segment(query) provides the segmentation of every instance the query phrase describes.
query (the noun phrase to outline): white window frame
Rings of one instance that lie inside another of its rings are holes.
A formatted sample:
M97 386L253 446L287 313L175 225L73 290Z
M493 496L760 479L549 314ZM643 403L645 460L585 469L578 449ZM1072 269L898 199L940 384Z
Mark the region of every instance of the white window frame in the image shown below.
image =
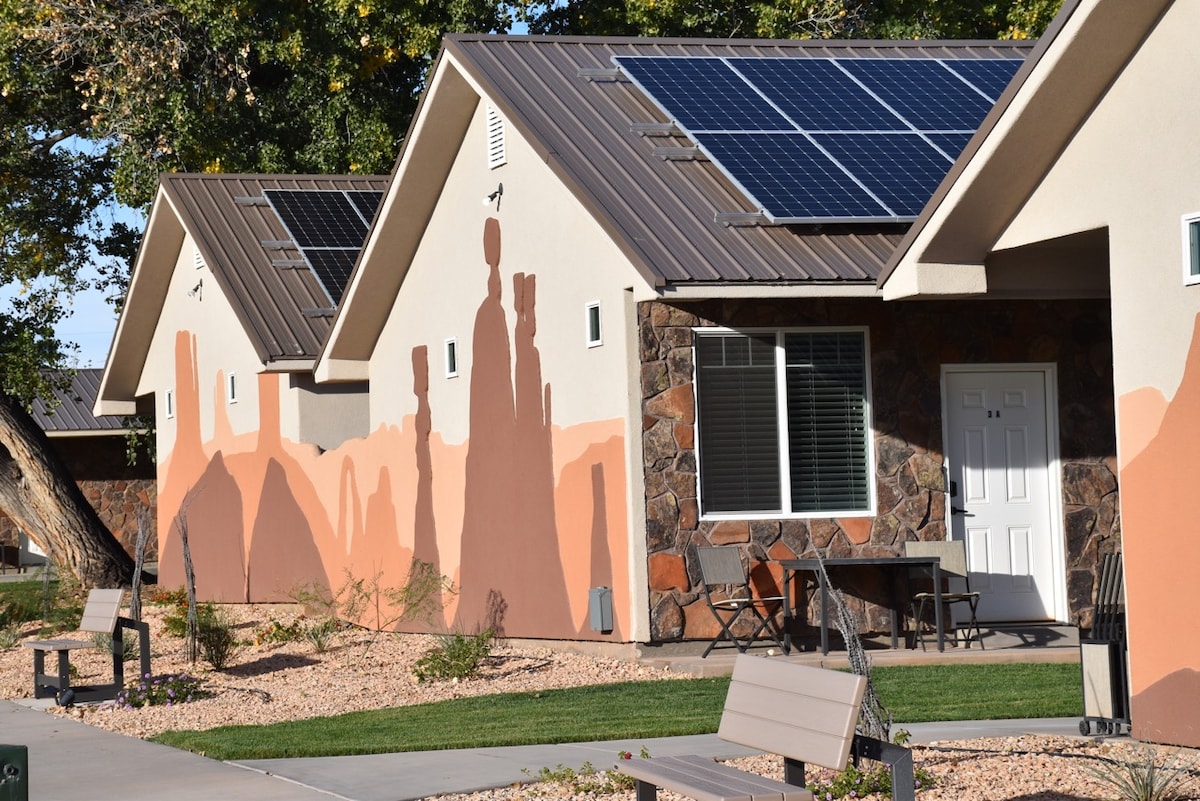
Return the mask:
M173 419L175 416L175 410L174 391L170 389L165 391L164 406L165 415L167 419Z
M456 337L451 337L444 340L443 356L444 362L444 374L447 379L459 377L459 356Z
M597 300L589 302L585 305L585 340L588 348L603 346L603 332L601 302ZM593 318L595 323L593 328Z
M816 519L874 517L877 513L877 483L875 479L875 460L870 329L864 326L821 327L820 326L774 328L768 327L737 329L722 327L693 327L693 396L696 422L695 447L697 466L697 495L701 520L735 520ZM867 477L867 502L865 508L852 510L787 511L792 508L789 447L786 434L788 427L786 396L786 358L777 358L783 350L784 335L795 333L859 333L863 336L864 381L865 470ZM703 458L701 452L699 359L695 343L701 336L731 335L747 336L773 334L776 338L775 380L778 401L777 436L780 476L780 512L750 511L706 511L703 494Z
M1183 285L1195 285L1200 284L1200 211L1183 215L1181 219L1182 271ZM1196 241L1193 245L1193 233L1196 237Z
M226 392L226 399L228 404L238 403L237 380L235 371L227 374L225 382Z

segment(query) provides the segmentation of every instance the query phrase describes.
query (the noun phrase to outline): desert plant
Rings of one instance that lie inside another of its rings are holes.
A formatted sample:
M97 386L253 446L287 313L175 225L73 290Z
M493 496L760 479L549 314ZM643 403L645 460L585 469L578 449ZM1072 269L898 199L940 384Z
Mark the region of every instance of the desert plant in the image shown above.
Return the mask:
M890 765L873 762L870 767L857 766L852 764L828 777L811 781L809 786L815 798L830 801L837 799L852 799L861 798L869 795L884 798L892 798L892 777ZM931 787L934 781L933 776L924 768L917 766L914 770L914 789L919 791Z
M469 635L461 632L439 635L439 643L428 650L416 661L413 672L418 681L441 680L459 680L478 676L483 663L490 655L495 633L489 628L477 634Z
M137 708L147 706L165 705L169 706L208 697L212 694L204 688L201 680L186 674L172 674L156 677L147 674L119 693L113 703L119 708Z
M210 602L203 605L198 611L197 643L202 656L214 669L219 671L225 668L242 644L237 637L233 622L225 610L217 607Z
M121 646L122 650L122 661L131 661L137 654L137 638L134 632L128 630L123 633ZM109 654L114 653L116 644L112 635L101 632L93 632L91 639L97 648Z
M1181 784L1192 774L1191 766L1183 763L1177 753L1160 760L1153 748L1143 748L1137 759L1125 760L1103 759L1091 769L1094 777L1113 791L1121 801L1168 801L1183 797Z
M15 624L8 624L0 628L0 650L7 650L16 646L21 641L21 629Z
M271 616L266 623L255 629L255 642L259 644L281 644L298 641L306 636L304 626L305 618L302 614L286 625Z
M317 653L323 653L328 650L332 643L334 635L338 632L340 625L336 619L329 618L322 621L310 624L304 627L302 635Z

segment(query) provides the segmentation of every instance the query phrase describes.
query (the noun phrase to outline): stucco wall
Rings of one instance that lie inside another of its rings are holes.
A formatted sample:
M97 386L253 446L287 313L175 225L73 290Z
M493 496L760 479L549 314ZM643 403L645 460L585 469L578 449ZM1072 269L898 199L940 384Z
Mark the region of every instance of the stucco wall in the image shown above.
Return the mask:
M1094 568L1100 553L1117 549L1119 538L1107 303L1102 301L1036 302L953 302L886 303L876 300L815 300L729 301L683 305L643 304L640 315L645 429L643 441L647 473L646 508L653 638L709 637L716 633L714 619L701 597L693 548L700 545L741 544L755 560L793 558L815 545L829 556L900 554L906 539L945 539L947 530L941 420L940 365L1032 362L1057 364L1059 385L1060 453L1064 516L1059 528L1064 538L1070 621L1090 626ZM869 326L877 513L874 517L702 520L697 503L692 347L694 326L734 327ZM889 628L885 589L865 582L848 599L866 630L885 631ZM764 592L777 589L778 578L763 567L757 577Z
M1200 212L1200 150L1195 145L1196 107L1186 100L1200 91L1200 59L1190 35L1200 26L1200 6L1176 1L1073 139L1007 232L1001 246L1096 227L1107 227L1110 249L1114 375L1117 404L1125 576L1129 631L1133 736L1150 740L1200 747L1200 645L1186 635L1192 621L1188 604L1179 593L1192 584L1200 553L1187 500L1194 491L1190 466L1200 446L1200 422L1195 417L1200 370L1196 332L1200 311L1200 286L1185 286L1183 278L1186 255L1182 216Z

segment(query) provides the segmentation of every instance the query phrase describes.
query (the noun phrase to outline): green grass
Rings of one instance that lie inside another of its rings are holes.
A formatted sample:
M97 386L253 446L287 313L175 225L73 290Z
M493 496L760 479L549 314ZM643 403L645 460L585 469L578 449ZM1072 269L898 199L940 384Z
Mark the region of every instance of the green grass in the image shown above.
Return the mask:
M153 739L158 742L225 760L324 756L685 735L716 731L728 684L728 678L644 682L485 696L261 726L230 726L205 731L167 732ZM929 721L1074 716L1081 715L1080 671L1077 665L1045 664L880 667L872 671L879 695L898 723Z

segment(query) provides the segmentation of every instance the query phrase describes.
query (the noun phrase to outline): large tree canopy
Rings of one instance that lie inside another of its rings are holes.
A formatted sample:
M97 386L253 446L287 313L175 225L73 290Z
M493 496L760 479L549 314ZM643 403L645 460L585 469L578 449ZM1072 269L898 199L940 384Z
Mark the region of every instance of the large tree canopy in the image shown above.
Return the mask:
M1040 34L1062 0L626 0L624 4L593 0L261 0L0 0L0 283L26 288L0 315L0 471L5 478L0 504L32 537L75 570L86 585L128 580L133 565L77 492L25 411L68 351L53 332L86 264L97 264L119 291L139 233L103 221L100 211L114 200L145 209L162 171L376 173L390 170L443 34L450 31L505 32L516 19L534 33L731 37L1022 37Z

